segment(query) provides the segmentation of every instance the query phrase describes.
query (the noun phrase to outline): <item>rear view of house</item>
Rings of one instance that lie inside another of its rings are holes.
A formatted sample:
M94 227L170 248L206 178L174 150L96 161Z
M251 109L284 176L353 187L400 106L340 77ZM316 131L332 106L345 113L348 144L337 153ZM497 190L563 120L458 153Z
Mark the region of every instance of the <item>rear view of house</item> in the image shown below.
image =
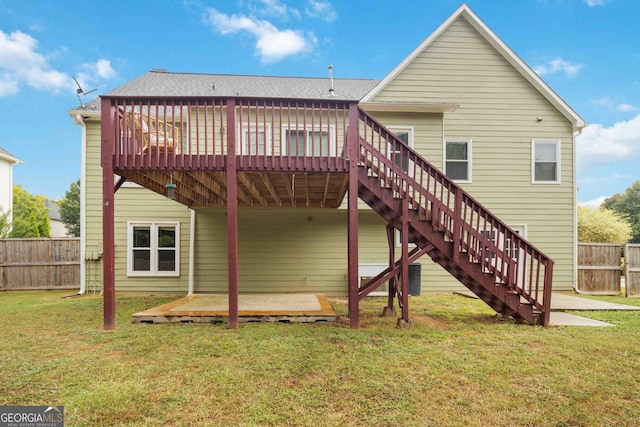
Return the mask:
M86 287L105 282L105 327L112 327L114 291L188 293L229 292L231 324L237 323L237 294L285 292L348 294L352 327L358 324L358 300L385 286L390 307L397 296L403 320L408 322L408 271L410 263L420 260L422 291L446 291L468 287L497 311L525 322L547 324L552 280L554 289L573 289L575 273L575 204L574 135L585 125L582 119L529 68L464 4L382 80L335 79L332 87L327 79L176 73L156 69L69 113L83 128L83 243Z

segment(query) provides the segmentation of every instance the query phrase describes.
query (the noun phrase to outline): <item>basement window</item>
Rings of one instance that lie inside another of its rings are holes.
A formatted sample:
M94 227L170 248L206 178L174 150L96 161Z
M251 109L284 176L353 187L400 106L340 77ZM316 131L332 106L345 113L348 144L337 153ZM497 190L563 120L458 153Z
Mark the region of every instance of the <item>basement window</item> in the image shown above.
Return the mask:
M127 276L157 276L174 277L179 276L179 246L180 236L179 223L175 222L164 223L146 222L128 222L128 237Z

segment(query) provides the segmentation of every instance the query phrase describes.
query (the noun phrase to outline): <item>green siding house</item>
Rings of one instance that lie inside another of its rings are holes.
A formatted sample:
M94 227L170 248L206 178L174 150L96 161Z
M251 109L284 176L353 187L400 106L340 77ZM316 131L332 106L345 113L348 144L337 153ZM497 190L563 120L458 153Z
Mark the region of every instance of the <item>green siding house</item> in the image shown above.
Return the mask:
M585 125L584 121L464 4L382 80L334 79L331 91L328 79L175 73L155 69L68 113L83 130L82 204L83 292L100 290L113 280L116 292L188 294L237 292L244 293L317 293L352 296L364 277L375 276L390 265L390 257L419 248L430 255L420 258L422 292L474 289L466 276L444 266L460 263L458 254L447 260L430 252L429 235L412 231L416 221L395 222L376 208L370 192L351 178L349 153L359 158L362 173L389 177L390 166L397 166L397 179L423 179L422 158L448 178L435 178L434 193L467 194L481 219L452 207L449 217L435 214L435 204L427 199L421 211L422 197L408 194L413 184L383 184L398 196L404 197L419 219L446 227L455 223L454 212L466 218L475 231L462 231L461 243L444 233L443 241L460 245L464 257L479 249L475 261L485 272L497 270L518 289L534 281L533 261L539 258L519 237L553 260L553 290L572 290L576 273L576 208L575 136ZM105 240L105 188L114 187L113 245ZM373 160L364 147L382 151L390 163ZM350 190L357 189L361 200L349 208ZM358 134L370 143L349 151ZM216 163L233 155L235 151L237 165ZM113 273L103 265L108 255L113 258ZM357 224L357 236L348 233L349 224ZM238 227L230 232L230 214ZM402 226L412 235L402 240ZM501 221L487 220L485 210Z

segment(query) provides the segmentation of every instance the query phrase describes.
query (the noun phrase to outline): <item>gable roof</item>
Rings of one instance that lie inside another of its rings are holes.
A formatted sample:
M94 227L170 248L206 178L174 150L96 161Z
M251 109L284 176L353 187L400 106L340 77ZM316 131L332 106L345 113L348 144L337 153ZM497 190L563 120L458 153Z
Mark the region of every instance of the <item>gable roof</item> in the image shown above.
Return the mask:
M463 18L500 54L573 125L574 130L580 130L586 126L585 121L558 95L514 52L494 33L483 23L467 5L463 4L443 23L396 67L367 94L361 100L362 104L370 102L411 63L453 24L457 20Z
M12 164L16 164L21 163L19 159L18 159L6 150L1 147L0 148L0 159L2 159L7 161Z

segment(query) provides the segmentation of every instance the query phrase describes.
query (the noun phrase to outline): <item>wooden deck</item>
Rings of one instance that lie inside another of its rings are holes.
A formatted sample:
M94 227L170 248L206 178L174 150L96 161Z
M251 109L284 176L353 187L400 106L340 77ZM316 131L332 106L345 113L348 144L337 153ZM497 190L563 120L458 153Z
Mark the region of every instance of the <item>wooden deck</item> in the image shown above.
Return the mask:
M308 323L335 322L337 317L328 300L324 295L297 294L254 294L250 295L239 295L239 323L265 322L288 323ZM214 294L196 294L184 297L172 302L141 312L133 314L133 323L227 323L229 318L228 308L229 304L227 295Z

